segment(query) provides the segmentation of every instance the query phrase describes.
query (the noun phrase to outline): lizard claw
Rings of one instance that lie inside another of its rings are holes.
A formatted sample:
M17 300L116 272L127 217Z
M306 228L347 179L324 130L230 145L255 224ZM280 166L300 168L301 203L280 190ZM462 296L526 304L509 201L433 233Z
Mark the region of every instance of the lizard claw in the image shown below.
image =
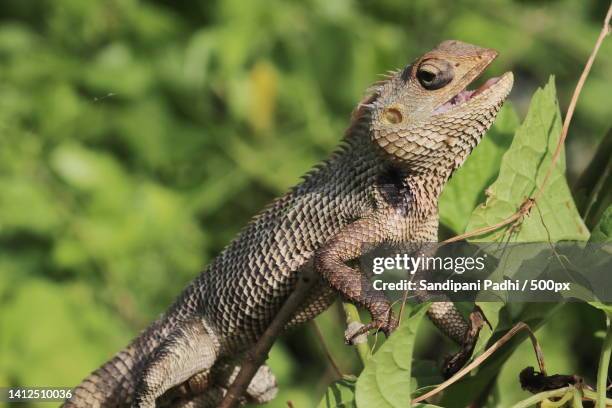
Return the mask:
M364 327L364 323L353 321L348 324L347 330L346 328L344 335L345 340L345 344L350 345L355 345L360 344L367 343L367 334L363 333L359 334L360 329Z
M398 327L398 321L389 310L387 317L381 318L374 318L370 323L363 325L356 330L355 327L349 327L345 333L345 343L349 345L354 345L363 342L363 336L367 334L371 330L382 331L385 335L387 337Z

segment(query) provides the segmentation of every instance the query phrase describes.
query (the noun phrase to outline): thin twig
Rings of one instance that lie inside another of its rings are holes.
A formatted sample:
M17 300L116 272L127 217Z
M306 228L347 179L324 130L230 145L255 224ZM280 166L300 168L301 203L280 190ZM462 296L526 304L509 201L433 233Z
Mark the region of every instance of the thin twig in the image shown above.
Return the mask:
M605 37L610 33L610 21L612 17L612 1L605 18L604 23L597 40L584 68L582 73L576 86L569 104L563 125L561 135L550 164L544 179L538 190L533 197L536 201L540 197L550 177L558 159L568 133L569 126L571 122L579 96L590 72L595 58Z
M558 160L568 133L569 127L580 95L585 82L590 72L596 56L604 39L610 32L610 21L612 18L612 1L606 15L603 26L576 86L568 107L563 124L561 133L549 167L542 182L533 196L528 198L523 202L518 210L512 215L494 225L481 228L447 239L442 243L447 243L459 241L468 238L485 234L501 228L513 223L522 222L523 217L528 215L529 211L535 202L540 199L554 169Z
M608 314L606 314L606 324L607 328L601 351L598 371L597 380L597 408L604 408L605 406L606 393L607 389L606 384L608 370L612 353L612 328L610 318Z
M306 299L311 289L317 281L314 276L301 275L299 279L296 287L286 300L281 308L252 349L246 355L240 371L229 388L224 398L218 408L232 408L237 406L241 397L259 368L264 363L273 344L276 339L290 320L298 308Z
M596 401L597 399L597 394L593 391L583 387L582 391L584 395L585 399ZM612 399L608 398L605 398L603 408L612 406Z
M316 321L312 319L312 326L314 327L314 331L317 338L323 349L326 356L338 379L343 378L343 374L334 360L332 355L328 347Z
M531 208L525 205L528 201L526 200L519 210L515 213L509 217L491 226L484 227L462 234L452 237L441 242L445 244L460 241L470 237L482 235L499 229L505 226L516 222L528 213Z
M406 288L403 293L399 315L398 322L398 327L401 326L405 309L406 304L409 296L409 292Z
M413 297L418 299L418 295L415 294L411 295L408 293L410 292L407 287L403 292L402 296L400 309L398 319L398 328L401 327L408 299ZM416 275L412 275L410 279L412 281L414 281ZM440 247L438 244L438 248Z
M519 322L482 354L447 380L440 384L432 390L412 400L412 404L415 404L433 396L437 394L459 380L466 375L472 370L481 364L496 351L500 348L519 332L523 330L527 331L531 340L536 356L541 373L545 374L544 358L542 351L534 334L527 324Z
M583 393L583 389L578 388L574 390L572 404L573 402L573 408L583 408L582 400L584 399Z

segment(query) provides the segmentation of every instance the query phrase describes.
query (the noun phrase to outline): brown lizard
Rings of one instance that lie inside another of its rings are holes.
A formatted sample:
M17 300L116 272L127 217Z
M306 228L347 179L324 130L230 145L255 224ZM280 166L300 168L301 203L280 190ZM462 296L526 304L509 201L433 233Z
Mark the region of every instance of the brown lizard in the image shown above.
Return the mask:
M445 41L406 67L373 86L354 112L351 123L339 148L326 160L306 175L301 183L263 209L187 288L167 311L113 358L86 378L75 390L66 407L154 406L156 402L178 406L216 406L239 366L239 357L257 341L295 286L299 272L314 268L322 278L293 319L290 326L310 320L323 311L339 296L370 311L373 320L350 337L375 329L389 334L397 327L397 320L385 295L373 289L367 277L348 263L361 257L365 249L381 244L436 242L438 229L438 197L454 170L462 164L490 126L512 87L513 77L511 73L489 80L476 90L466 90L467 86L479 76L497 55L495 51L456 41ZM438 302L429 307L428 315L439 328L463 347L454 359L454 365L463 364L470 356L477 333L450 302ZM247 390L245 401L266 402L276 394L275 381L268 368L263 365Z

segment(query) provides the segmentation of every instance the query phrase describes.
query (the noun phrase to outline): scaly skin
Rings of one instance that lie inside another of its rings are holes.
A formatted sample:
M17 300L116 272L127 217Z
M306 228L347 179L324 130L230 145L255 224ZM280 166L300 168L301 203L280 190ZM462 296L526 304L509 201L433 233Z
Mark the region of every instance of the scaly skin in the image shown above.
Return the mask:
M325 161L307 174L303 181L258 214L222 252L183 292L171 308L122 351L83 381L65 407L155 406L156 401L161 406L209 407L217 405L235 373L238 358L256 342L295 286L298 273L314 267L323 278L289 325L307 321L326 309L338 295L369 310L373 320L359 332L378 329L390 334L397 325L388 301L382 293L374 290L366 277L346 263L360 257L366 249L384 243L410 244L416 249L420 243L437 242L439 195L453 171L461 165L489 127L512 87L512 74L508 73L475 92L462 92L495 58L497 52L454 41L448 41L375 86L354 112L351 124L340 147ZM467 323L451 302L443 302L432 305L428 315L440 329L463 346L454 362L461 365L469 356L479 330ZM244 401L265 402L274 397L276 390L273 376L264 365L251 383Z

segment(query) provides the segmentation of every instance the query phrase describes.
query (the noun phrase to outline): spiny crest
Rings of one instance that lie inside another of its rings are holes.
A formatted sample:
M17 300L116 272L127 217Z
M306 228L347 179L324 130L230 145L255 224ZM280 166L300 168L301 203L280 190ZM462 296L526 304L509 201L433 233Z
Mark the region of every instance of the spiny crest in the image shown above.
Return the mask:
M397 78L402 76L406 68L399 68L394 70L389 70L383 74L379 74L379 76L382 76L382 79L375 82L369 87L366 90L366 95L371 95L373 94L379 96L384 89L385 85Z
M386 73L380 74L377 75L382 77L384 77L383 78L382 82L386 82L386 80L390 80L399 75L404 71L404 68L397 68L399 69L391 70L387 70Z
M395 70L390 70L384 74L380 74L384 78L376 82L366 89L364 98L361 100L351 114L351 119L350 124L345 133L345 138L351 137L353 135L358 134L366 128L368 127L371 114L376 107L377 109L376 101L381 95L386 85L402 74L405 69L403 67Z

